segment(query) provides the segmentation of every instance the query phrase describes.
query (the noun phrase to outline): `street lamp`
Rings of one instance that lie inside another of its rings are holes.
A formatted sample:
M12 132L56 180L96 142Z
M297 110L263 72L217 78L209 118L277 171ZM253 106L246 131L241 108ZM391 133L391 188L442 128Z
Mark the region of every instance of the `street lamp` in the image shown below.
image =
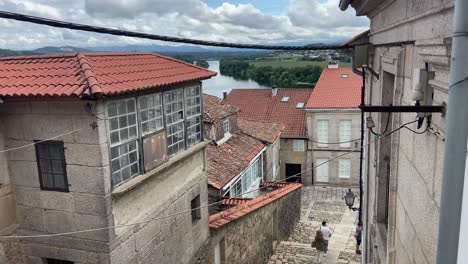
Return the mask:
M353 207L356 195L349 189L345 196L343 198L345 199L346 205L350 208L348 209L355 211L359 209L354 207Z

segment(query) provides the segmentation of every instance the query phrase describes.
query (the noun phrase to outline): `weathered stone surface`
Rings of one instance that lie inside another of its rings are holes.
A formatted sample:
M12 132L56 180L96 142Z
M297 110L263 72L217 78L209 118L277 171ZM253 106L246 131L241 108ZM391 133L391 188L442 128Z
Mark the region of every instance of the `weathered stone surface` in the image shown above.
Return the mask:
M17 208L17 214L18 222L21 228L39 231L44 231L46 230L44 210L40 208L26 207L18 205Z
M29 187L40 187L38 172L37 163L28 161L10 161L8 165L11 178L13 182L17 185Z
M82 214L86 214L106 216L111 214L112 210L111 205L112 202L111 195L109 194L105 196L91 194L77 193L73 193L73 197L75 205L75 212Z
M123 243L113 251L110 255L110 259L112 264L125 264L129 262L136 254L135 247L135 240L134 236L131 236L128 240Z
M44 191L40 191L41 208L53 210L58 210L72 212L75 210L75 205L73 197L74 196L70 193L62 192Z
M110 192L110 183L106 185L104 174L110 173L107 167L91 167L76 165L67 165L67 172L68 176L69 188L71 192L87 193L100 195L104 195Z

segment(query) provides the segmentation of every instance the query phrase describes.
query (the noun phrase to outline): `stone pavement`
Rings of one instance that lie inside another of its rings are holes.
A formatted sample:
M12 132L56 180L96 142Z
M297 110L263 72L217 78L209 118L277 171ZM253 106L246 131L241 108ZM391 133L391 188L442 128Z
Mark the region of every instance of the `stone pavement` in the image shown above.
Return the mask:
M347 208L343 199L347 189L340 187L331 187L309 186L302 189L301 210L301 218L289 240L280 242L275 251L268 264L281 264L285 263L292 264L318 263L318 254L315 248L311 248L311 243L315 235L315 231L320 227L322 220L326 220L330 229L332 230L332 236L329 243L329 247L328 256L323 259L320 263L325 263L356 264L360 263L360 256L355 253L355 240L353 236L358 215L357 211L352 211ZM359 207L357 199L354 206Z

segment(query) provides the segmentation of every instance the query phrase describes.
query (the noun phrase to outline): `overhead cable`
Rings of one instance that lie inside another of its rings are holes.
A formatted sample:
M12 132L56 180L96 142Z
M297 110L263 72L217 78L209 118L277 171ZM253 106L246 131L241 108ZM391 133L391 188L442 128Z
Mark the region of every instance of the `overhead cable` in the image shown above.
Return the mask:
M53 237L76 234L92 232L112 229L135 226L147 223L154 221L159 220L178 215L191 212L196 210L209 207L221 203L222 201L216 202L188 210L184 210L173 214L166 215L161 217L153 218L148 220L130 224L118 225L99 228L90 229L67 232L50 234L34 235L20 235L4 236L0 236L0 239L15 239L34 238ZM311 168L300 172L277 182L287 182L288 179L294 178L304 173L344 156L355 152L355 151L368 146L373 143L398 131L410 124L419 121L417 120L411 121L404 124L392 131L384 135L378 137L374 140L362 146L356 148L330 159ZM241 194L231 198L241 197L246 194L258 191L268 186L264 186Z
M0 11L0 18L8 19L60 28L84 31L105 34L128 37L156 40L160 41L190 44L206 46L246 49L278 50L337 50L348 49L351 47L338 45L317 45L295 46L273 45L247 44L239 44L235 43L201 40L168 36L131 31L109 28L69 22L28 15L17 13L2 11Z

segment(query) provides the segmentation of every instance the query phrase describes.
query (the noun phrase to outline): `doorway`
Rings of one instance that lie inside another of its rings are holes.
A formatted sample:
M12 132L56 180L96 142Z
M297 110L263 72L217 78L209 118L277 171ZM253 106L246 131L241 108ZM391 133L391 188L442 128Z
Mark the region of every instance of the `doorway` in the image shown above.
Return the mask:
M286 182L296 182L300 183L302 182L301 179L302 165L300 164L285 164L286 170Z

